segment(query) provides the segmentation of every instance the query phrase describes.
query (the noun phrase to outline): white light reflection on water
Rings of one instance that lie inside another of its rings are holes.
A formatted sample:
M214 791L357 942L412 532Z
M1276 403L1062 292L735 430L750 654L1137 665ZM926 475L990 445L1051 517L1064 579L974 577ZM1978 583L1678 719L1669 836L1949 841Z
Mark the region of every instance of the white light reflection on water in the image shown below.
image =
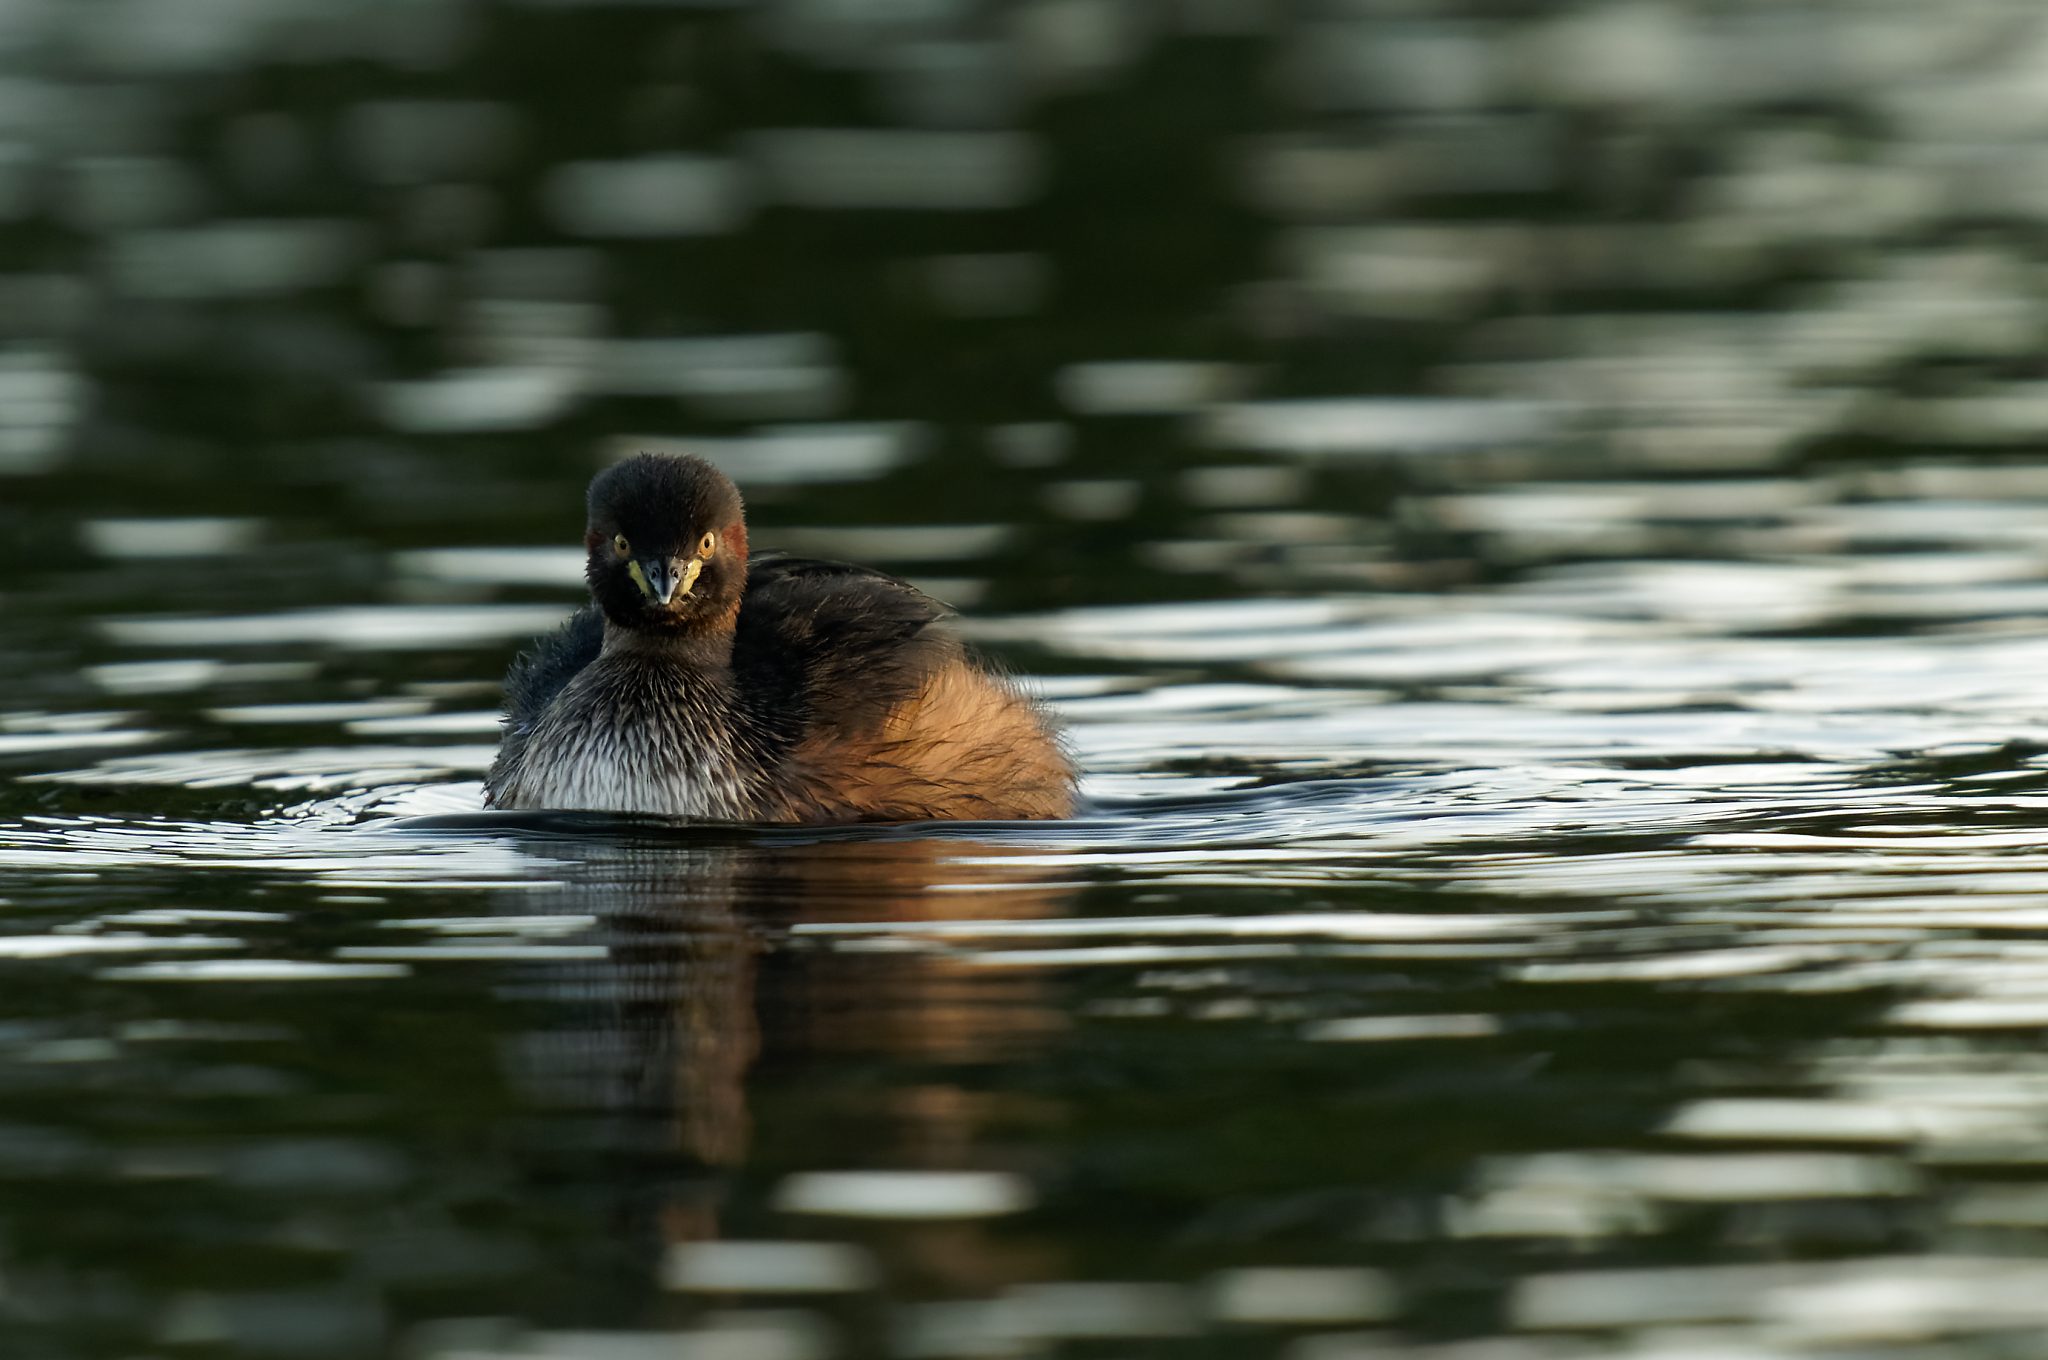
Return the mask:
M782 1184L775 1193L775 1205L786 1213L834 1218L915 1219L979 1218L1023 1212L1035 1200L1029 1186L1017 1176L983 1172L807 1172Z
M336 791L375 788L486 770L495 754L495 744L447 747L409 746L356 746L289 749L259 748L165 753L161 755L113 758L90 767L31 776L24 782L74 785L165 786L189 789L249 788L270 791ZM92 745L88 740L71 745Z
M499 640L525 639L554 627L568 611L552 606L513 605L469 606L393 606L298 610L283 613L223 616L115 618L103 621L100 627L110 640L123 645L198 648L308 644L365 649L424 649Z
M663 1267L664 1283L673 1291L710 1293L811 1293L856 1291L873 1288L878 1282L877 1266L870 1254L844 1243L772 1241L753 1242L725 1241L681 1245L669 1251Z
M299 811L289 819L248 822L133 821L100 817L32 817L0 830L0 867L26 874L192 867L257 870L302 877L330 888L415 885L442 888L518 888L543 885L554 861L540 849L487 838L398 838L352 833L355 803L344 799ZM125 913L113 912L98 920L119 921Z

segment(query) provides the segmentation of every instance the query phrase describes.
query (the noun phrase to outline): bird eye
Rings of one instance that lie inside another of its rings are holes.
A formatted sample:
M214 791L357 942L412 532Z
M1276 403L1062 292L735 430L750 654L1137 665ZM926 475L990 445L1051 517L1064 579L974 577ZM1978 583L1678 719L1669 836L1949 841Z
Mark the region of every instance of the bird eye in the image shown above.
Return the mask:
M631 549L629 541L625 535L620 534L615 536L612 542L612 546L616 554L622 558L630 555Z
M715 553L717 546L717 537L715 533L707 531L700 540L698 547L698 553L700 557L708 558Z

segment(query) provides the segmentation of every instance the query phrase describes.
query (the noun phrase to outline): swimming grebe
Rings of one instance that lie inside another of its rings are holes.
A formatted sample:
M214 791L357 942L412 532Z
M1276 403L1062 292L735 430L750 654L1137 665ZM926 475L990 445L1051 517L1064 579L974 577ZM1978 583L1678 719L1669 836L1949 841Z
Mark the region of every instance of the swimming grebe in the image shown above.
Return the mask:
M751 561L740 493L725 475L699 457L640 453L600 473L589 486L586 576L593 601L512 665L507 677L503 738L485 785L489 806L653 813L688 818L795 824L928 819L1042 819L1068 816L1075 804L1075 770L1033 701L976 662L945 623L946 609L903 581L857 566L764 553Z

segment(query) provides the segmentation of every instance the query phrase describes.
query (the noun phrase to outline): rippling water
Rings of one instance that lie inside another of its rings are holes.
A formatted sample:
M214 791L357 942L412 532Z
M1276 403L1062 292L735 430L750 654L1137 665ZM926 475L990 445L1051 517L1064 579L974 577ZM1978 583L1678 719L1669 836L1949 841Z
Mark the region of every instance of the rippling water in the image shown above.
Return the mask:
M879 7L19 1L0 11L0 1352L27 1357L784 1358L1147 1354L1475 1360L2031 1354L2048 1323L2047 486L2038 255L2048 33L2030 4L1386 8L1044 0L989 16L947 3ZM1087 777L1085 814L1067 823L788 831L481 811L505 660L576 602L582 482L622 448L685 446L716 456L747 489L756 542L873 562L925 584L1058 709Z

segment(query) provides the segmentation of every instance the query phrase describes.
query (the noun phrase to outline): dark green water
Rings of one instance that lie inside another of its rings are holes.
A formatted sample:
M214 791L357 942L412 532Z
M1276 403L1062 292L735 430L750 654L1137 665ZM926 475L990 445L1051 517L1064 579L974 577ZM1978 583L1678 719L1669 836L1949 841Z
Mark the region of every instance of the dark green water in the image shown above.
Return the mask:
M704 4L11 0L0 20L0 1355L28 1360L438 1360L1169 1355L1504 1360L2031 1356L2048 1324L2048 722L2048 389L2042 386L2046 30L2032 5L1026 3ZM706 450L746 489L755 542L871 562L926 584L1065 717L1092 803L1073 823L788 833L480 813L500 673L512 652L577 602L582 484L611 455L647 446Z

